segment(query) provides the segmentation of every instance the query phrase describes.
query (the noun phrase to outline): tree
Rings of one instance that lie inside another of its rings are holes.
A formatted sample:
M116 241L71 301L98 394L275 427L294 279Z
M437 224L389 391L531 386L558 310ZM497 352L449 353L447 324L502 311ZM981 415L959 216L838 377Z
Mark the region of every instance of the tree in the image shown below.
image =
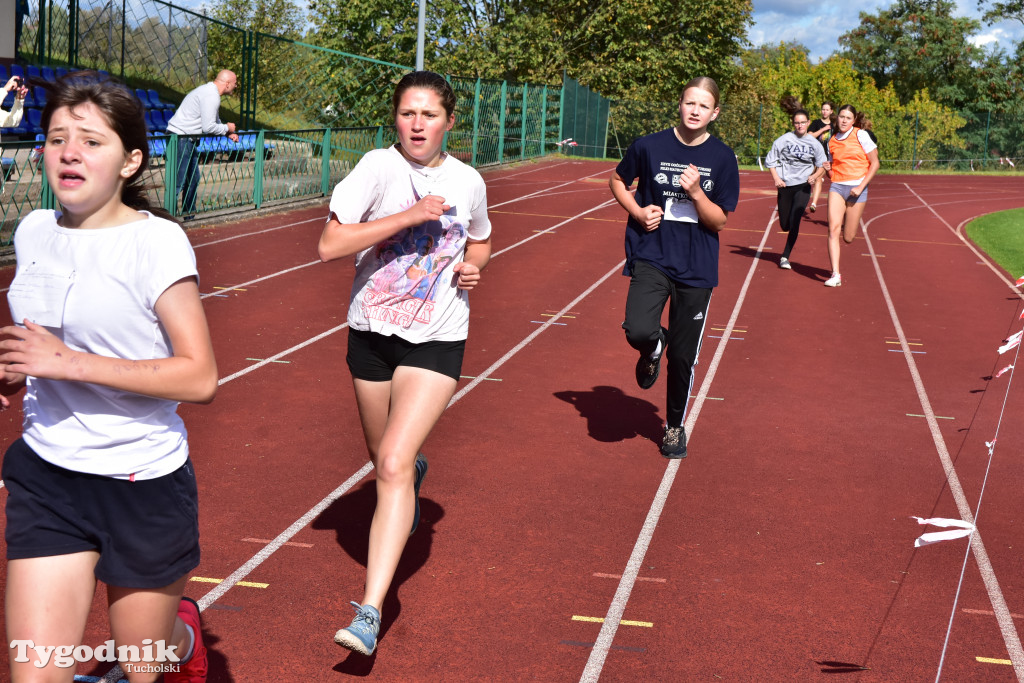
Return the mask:
M983 11L983 20L990 25L1005 20L1015 20L1024 24L1024 0L1009 0L1006 2L988 2L985 0L978 0L978 9Z
M982 59L983 52L968 39L980 30L980 23L974 19L952 16L956 4L949 0L896 0L892 6L875 14L860 13L860 26L842 35L838 41L846 47L841 56L848 58L858 72L871 76L880 87L893 84L902 102L906 103L918 92L927 88L937 101L954 106L960 106L971 101L970 94L975 65Z

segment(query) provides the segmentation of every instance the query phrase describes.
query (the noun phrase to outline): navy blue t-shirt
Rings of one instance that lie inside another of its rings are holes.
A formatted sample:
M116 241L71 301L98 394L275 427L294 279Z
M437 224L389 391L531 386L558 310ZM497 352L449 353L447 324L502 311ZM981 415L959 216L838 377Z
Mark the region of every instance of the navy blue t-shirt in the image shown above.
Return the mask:
M641 207L656 205L666 209L666 201L672 201L676 208L692 205L679 180L681 172L691 163L700 171L702 188L709 199L725 211L735 211L739 196L739 176L737 159L731 148L713 136L696 146L683 145L671 128L635 140L615 170L628 187L639 178L635 199ZM677 282L693 287L712 288L718 285L718 234L699 223L671 220L667 210L658 229L648 232L630 216L626 228L625 247L627 262L623 275L631 275L633 263L637 260L648 262Z

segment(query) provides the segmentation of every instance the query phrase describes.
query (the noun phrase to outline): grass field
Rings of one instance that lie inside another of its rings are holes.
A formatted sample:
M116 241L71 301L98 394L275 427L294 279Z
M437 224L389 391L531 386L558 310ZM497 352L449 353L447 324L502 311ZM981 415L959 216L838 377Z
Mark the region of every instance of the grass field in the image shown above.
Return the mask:
M1024 209L1015 209L987 215L970 222L966 227L967 235L994 260L1016 279L1024 273Z

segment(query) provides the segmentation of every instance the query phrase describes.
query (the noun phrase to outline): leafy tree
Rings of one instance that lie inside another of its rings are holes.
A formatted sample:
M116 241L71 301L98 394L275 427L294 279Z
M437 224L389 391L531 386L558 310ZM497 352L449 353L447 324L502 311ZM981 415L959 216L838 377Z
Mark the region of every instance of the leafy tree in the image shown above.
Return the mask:
M978 0L978 9L983 11L983 20L990 24L998 23L1004 20L1016 20L1024 24L1024 0L1009 0L1005 2L988 2L985 0Z
M965 142L956 132L966 123L956 112L930 98L927 90L915 92L907 103L901 102L893 83L879 89L870 76L856 71L849 60L836 55L817 64L811 64L805 53L797 48L781 46L776 49L761 49L745 52L743 59L745 77L725 103L716 133L731 144L740 157L752 161L758 155L763 156L773 140L791 128L788 118L779 105L783 97L792 96L802 102L814 117L818 104L828 99L839 105L848 103L867 113L879 138L880 158L887 161L902 160L907 168L913 159L937 158L947 150L963 148Z
M980 23L974 19L954 16L955 3L950 0L896 0L893 5L874 14L860 13L860 25L839 38L839 43L845 46L842 56L848 58L858 72L871 76L881 88L892 83L904 104L927 87L936 100L956 107L971 101L971 84L976 63L982 60L983 52L968 39L980 30Z

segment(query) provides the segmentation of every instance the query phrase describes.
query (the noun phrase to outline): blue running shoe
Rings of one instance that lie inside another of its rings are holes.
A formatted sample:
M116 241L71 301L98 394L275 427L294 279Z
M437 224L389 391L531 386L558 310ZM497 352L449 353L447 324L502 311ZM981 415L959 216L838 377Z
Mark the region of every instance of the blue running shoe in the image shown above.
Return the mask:
M366 655L371 655L375 650L377 643L377 638L380 628L380 615L377 609L370 605L363 606L353 600L350 604L354 606L357 614L349 627L337 631L334 638L335 642L348 649Z
M415 503L415 512L412 527L410 532L410 536L417 530L420 519L420 513L419 492L421 484L428 470L428 462L424 455L421 453L416 456L415 467L416 471L414 487Z

